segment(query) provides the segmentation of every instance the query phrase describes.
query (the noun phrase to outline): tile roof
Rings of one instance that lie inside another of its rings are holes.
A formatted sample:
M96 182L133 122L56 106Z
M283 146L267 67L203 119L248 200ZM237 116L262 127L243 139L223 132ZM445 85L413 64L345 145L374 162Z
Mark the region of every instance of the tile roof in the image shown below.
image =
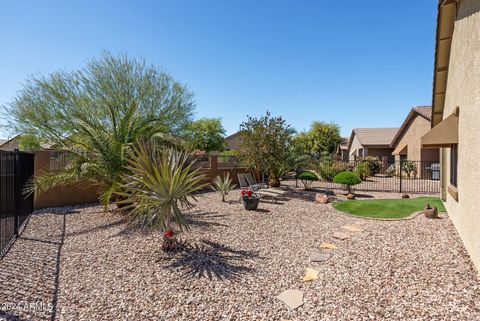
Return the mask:
M399 128L357 128L353 130L352 134L354 133L357 137L362 145L390 145L397 132Z
M432 111L432 107L430 106L418 106L413 108L415 111L429 120L431 120Z

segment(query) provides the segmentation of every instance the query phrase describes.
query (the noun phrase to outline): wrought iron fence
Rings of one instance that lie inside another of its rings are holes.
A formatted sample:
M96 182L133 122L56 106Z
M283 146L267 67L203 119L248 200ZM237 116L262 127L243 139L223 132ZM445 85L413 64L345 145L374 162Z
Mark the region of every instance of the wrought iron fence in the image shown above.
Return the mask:
M0 256L2 256L8 248L12 241L18 234L20 228L33 210L33 195L27 196L23 195L23 190L27 182L33 174L34 168L34 155L20 152L6 152L0 151Z
M345 170L355 172L362 178L362 182L354 187L354 189L364 191L379 191L409 193L418 193L433 194L440 193L440 166L439 162L425 161L412 161L406 160L390 162L370 159L372 160L344 161L324 161L320 162L315 170L321 180L313 182L312 188L317 188L338 189L342 187L340 184L333 183L333 177L340 172ZM295 185L300 186L297 180Z

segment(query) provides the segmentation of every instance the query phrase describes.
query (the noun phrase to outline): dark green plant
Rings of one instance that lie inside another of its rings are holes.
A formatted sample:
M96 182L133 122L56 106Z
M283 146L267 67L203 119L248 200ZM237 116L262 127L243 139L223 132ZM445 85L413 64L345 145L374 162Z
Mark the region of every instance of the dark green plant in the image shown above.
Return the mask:
M234 183L230 177L230 173L227 172L225 176L219 176L221 175L216 176L212 183L212 188L215 190L220 192L222 196L222 202L225 202L225 196L236 187L236 184L232 184Z
M361 183L361 179L358 176L358 175L352 172L345 171L340 173L339 173L334 177L333 182L336 183L341 184L344 190L346 190L350 195L352 192L352 186L356 185L360 183Z
M319 180L318 176L314 173L310 171L304 171L296 175L296 178L301 180L302 184L304 185L304 189L306 190L310 188L314 181L318 181Z
M41 141L49 142L72 155L72 161L67 167L60 170L49 170L36 177L28 189L29 192L39 192L56 186L74 183L87 186L96 185L100 187L102 204L108 204L120 185L120 176L125 173L125 165L131 145L140 137L152 137L166 143L174 136L179 136L186 124L190 121L194 106L193 95L187 88L156 67L147 65L144 61L132 60L124 55L116 57L104 52L101 58L90 61L85 68L71 72L56 72L47 77L34 77L27 81L24 87L7 110L12 118L11 125L17 133L36 136Z
M408 161L402 161L402 165L401 166L402 172L405 172L408 178L410 178L412 174L415 176L417 172L417 167L415 163L407 160Z
M331 182L337 174L346 170L346 169L345 165L341 162L336 162L329 160L324 160L319 162L318 167L318 172L321 177L326 181Z

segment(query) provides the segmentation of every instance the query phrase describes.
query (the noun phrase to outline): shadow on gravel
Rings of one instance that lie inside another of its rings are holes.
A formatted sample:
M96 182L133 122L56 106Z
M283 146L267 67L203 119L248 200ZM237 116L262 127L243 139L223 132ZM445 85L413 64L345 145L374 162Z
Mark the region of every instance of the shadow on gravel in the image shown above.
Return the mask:
M225 221L226 215L212 212L204 212L194 211L186 215L186 220L189 225L197 227L205 228L217 226L224 227L228 227L228 225L220 222Z
M33 215L21 235L15 242L10 250L0 262L0 316L0 320L57 320L57 304L59 285L60 259L65 237L66 213L53 213L49 214L40 212Z
M184 271L187 276L199 278L207 278L210 280L216 279L237 281L241 279L243 274L248 273L252 273L256 270L245 265L246 261L255 258L259 258L258 254L251 251L241 250L236 250L224 245L207 240L203 240L192 245L187 243L181 244L180 252L173 256L171 260L166 267L169 268L179 268Z

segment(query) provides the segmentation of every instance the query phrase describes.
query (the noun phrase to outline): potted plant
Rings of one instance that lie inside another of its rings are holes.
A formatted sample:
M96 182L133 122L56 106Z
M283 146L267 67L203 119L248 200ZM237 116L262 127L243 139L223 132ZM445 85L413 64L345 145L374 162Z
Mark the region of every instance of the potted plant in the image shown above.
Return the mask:
M241 194L243 202L244 208L247 210L257 210L260 199L259 195L257 194L252 190L248 188L244 188L246 189L242 189Z
M433 208L427 203L424 209L424 213L425 217L430 218L438 218L438 210L436 206L433 207Z
M355 199L352 186L356 185L360 183L361 183L361 179L358 176L358 175L352 172L345 171L338 174L334 177L333 182L335 183L342 184L343 189L347 191L347 199Z

